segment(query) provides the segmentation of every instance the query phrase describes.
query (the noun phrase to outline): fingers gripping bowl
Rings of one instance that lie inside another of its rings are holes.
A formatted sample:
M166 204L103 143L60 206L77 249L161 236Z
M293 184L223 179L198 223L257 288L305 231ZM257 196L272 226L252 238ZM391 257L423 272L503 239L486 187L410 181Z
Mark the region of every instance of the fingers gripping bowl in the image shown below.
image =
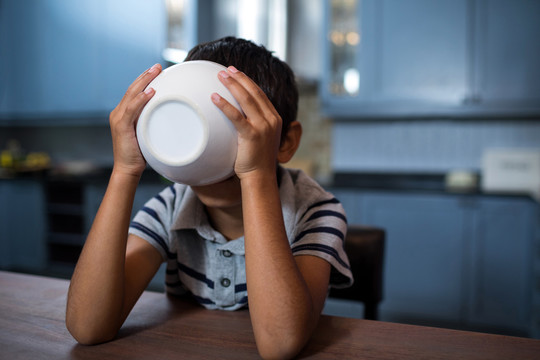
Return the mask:
M155 94L145 107L138 119L136 130L140 149L148 164L162 176L174 182L198 186L216 183L233 175L237 149L237 134L232 122L211 102L211 94L216 92L240 110L240 107L230 92L219 80L217 74L226 68L219 64L207 61L189 61L168 67L148 85L156 90Z

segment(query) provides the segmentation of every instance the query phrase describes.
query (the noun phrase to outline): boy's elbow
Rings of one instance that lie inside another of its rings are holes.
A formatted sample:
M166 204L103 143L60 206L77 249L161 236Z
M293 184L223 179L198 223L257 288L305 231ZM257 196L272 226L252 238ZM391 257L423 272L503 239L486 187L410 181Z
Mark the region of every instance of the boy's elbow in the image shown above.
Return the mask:
M266 336L256 339L257 348L260 355L263 359L291 359L298 355L305 345L307 341L304 336L280 336L278 337Z
M95 345L113 340L116 335L116 331L109 331L101 329L92 328L91 326L81 326L81 324L66 319L66 327L69 332L72 336L79 344L84 345Z
M300 352L301 348L295 349L297 348L285 348L282 346L278 346L280 347L269 349L263 349L260 347L257 348L262 359L291 359L295 357Z
M95 332L93 333L89 331L74 331L69 329L69 326L68 329L73 338L81 345L95 345L107 342L113 340L115 336L115 334L111 336L110 334L99 333Z

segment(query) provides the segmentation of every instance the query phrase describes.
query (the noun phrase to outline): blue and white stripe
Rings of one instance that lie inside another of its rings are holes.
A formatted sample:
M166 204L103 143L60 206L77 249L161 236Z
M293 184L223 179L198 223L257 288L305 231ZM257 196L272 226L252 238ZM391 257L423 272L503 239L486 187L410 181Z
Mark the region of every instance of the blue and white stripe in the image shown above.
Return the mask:
M183 185L175 184L165 189L145 204L132 221L129 232L146 240L158 250L167 264L166 287L169 293L180 295L189 293L206 308L215 309L233 310L246 306L248 301L245 268L244 238L228 241L213 229L208 222L204 208L191 189ZM290 242L292 255L313 255L324 259L332 265L331 286L344 287L353 282L347 257L343 246L347 222L341 203L301 172L289 170L281 170L280 189L286 231Z

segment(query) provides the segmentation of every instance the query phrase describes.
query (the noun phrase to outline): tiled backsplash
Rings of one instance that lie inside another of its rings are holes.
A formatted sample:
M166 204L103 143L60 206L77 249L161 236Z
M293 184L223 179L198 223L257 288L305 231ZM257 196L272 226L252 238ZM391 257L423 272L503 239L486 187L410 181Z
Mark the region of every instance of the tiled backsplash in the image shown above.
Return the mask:
M332 143L332 164L334 171L348 171L413 172L444 173L451 170L461 169L473 171L481 170L482 153L488 148L540 148L540 121L528 120L516 121L504 120L398 120L394 121L343 122L334 123Z

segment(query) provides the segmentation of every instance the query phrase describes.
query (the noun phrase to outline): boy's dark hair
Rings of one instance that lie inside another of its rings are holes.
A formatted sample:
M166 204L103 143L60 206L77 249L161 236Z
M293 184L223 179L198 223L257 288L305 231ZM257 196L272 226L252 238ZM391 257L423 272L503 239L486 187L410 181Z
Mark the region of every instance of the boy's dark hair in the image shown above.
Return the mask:
M290 123L296 119L298 106L298 90L293 72L287 64L276 57L263 46L257 45L250 41L233 37L225 37L220 39L195 46L188 54L185 61L196 60L206 60L215 62L225 66L234 66L252 79L263 91L276 109L282 119L282 129L281 138L283 139L289 128Z

